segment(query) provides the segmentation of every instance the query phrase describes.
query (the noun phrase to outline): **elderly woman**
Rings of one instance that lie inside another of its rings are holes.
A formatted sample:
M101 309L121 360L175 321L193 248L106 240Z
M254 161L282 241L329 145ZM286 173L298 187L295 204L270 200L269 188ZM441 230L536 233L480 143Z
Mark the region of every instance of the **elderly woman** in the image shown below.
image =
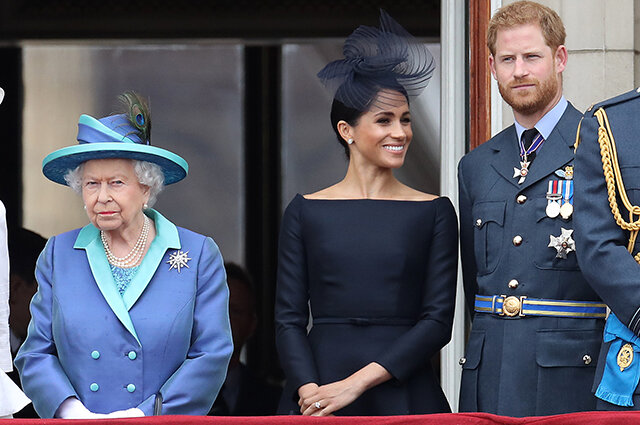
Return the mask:
M394 177L393 170L402 166L413 136L408 98L425 87L433 72L433 59L426 48L383 12L381 18L381 28L360 27L345 41L345 59L332 62L319 73L320 79L336 89L331 115L332 126L349 159L345 178L334 185L314 193L295 196L285 212L281 228L275 313L277 346L287 381L280 407L280 413L300 412L305 415L387 415L448 412L449 406L429 361L450 340L454 307L457 265L457 218L449 199L418 191L403 184ZM313 326L308 333L310 305Z
M79 120L78 145L57 150L43 160L43 174L54 182L68 185L81 194L90 225L50 238L37 263L38 290L31 303L32 318L26 340L15 359L25 391L41 417L82 418L144 416L155 414L204 415L209 411L224 380L232 348L228 311L228 292L221 254L212 239L176 226L151 207L163 186L177 182L186 176L188 165L181 157L149 144L151 123L146 104L132 92L120 96L126 106L126 113L98 119L83 114Z

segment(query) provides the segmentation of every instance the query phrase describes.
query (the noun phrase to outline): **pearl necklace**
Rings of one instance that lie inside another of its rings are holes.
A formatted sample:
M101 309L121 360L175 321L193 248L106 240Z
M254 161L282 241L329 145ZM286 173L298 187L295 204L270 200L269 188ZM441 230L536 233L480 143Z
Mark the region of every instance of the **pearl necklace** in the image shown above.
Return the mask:
M124 268L131 267L138 263L141 258L147 243L151 220L145 215L144 218L144 223L139 238L129 254L124 257L116 257L110 249L105 236L105 232L101 230L100 233L101 238L105 251L109 263L117 267Z

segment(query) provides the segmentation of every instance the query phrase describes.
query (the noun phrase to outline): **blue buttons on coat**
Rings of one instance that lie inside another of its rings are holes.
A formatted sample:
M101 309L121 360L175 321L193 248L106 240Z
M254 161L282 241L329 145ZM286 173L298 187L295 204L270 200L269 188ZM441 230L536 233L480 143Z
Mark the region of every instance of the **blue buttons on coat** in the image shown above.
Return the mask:
M133 384L128 384L127 387L126 386L128 392L133 393L136 389L135 385Z
M91 357L96 360L100 358L100 354L99 351L95 350L91 352Z
M128 354L128 358L131 360L135 360L137 357L137 353L134 351L130 351Z
M95 382L90 385L90 390L93 392L97 392L99 389L99 385Z

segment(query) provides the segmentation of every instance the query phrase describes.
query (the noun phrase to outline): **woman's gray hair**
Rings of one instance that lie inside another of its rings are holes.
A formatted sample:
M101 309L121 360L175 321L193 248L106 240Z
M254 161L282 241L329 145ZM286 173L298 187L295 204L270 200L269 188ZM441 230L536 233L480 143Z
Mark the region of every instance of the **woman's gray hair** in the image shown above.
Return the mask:
M155 203L157 199L157 195L164 189L164 173L159 165L146 161L132 160L134 166L134 170L140 184L144 185L149 187L150 191L149 199L147 204L150 209ZM74 169L69 171L65 174L64 178L68 186L72 188L76 193L81 194L82 190L82 179L84 162Z

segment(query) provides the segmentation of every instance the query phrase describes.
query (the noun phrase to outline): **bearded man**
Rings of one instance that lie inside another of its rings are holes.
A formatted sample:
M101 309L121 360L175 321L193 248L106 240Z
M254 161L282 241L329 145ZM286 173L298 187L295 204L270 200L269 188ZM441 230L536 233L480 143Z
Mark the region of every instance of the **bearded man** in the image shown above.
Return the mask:
M490 50L489 66L504 99L512 108L516 122L464 157L458 167L462 265L467 306L473 318L466 356L459 361L463 368L459 411L479 411L518 417L595 410L596 400L591 391L606 311L606 307L584 279L577 263L572 221L574 144L581 115L562 95L562 74L567 64L564 24L553 10L533 2L519 1L501 8L490 20L487 44Z

